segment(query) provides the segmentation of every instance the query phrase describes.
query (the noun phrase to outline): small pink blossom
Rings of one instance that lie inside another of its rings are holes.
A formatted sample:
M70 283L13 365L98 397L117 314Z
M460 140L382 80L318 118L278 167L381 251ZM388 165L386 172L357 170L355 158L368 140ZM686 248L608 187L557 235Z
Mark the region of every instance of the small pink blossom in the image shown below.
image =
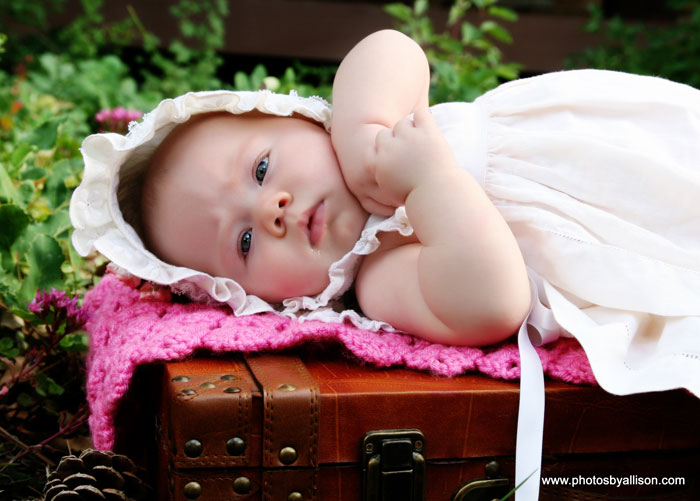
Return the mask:
M100 132L111 132L126 133L130 122L135 121L141 118L143 114L140 110L131 110L120 106L113 109L104 109L95 114L95 119L100 125Z
M87 320L87 311L78 306L78 297L71 297L64 291L59 291L53 288L49 291L43 290L37 292L31 303L27 304L28 309L44 321L51 319L52 322L62 321L66 321L66 332L71 332L82 328Z

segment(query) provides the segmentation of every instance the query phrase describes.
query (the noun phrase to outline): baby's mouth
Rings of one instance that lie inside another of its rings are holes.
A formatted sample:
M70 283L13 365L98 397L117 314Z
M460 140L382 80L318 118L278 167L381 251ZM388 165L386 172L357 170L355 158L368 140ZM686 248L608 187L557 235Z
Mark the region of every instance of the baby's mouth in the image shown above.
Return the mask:
M308 219L306 227L309 240L312 247L316 248L318 245L323 235L325 226L325 204L323 200L320 203L313 207L308 212Z

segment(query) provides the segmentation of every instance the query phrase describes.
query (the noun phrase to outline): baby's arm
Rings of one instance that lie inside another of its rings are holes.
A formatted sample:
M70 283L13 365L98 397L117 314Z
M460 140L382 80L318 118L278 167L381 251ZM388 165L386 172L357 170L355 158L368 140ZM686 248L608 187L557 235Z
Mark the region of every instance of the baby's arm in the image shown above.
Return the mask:
M398 328L435 342L459 345L481 345L495 343L515 333L528 311L530 300L529 282L520 250L508 226L473 177L457 166L452 152L429 111L425 109L415 112L414 120L404 119L391 130L380 132L376 138L376 177L378 185L392 203L404 203L418 242L395 246L382 244L377 252L366 257L356 280L356 292L361 307L369 317L386 321Z
M374 174L374 150L376 133L380 130L392 127L401 119L417 110L428 107L429 68L425 55L420 47L413 40L397 31L383 30L370 35L358 43L343 60L336 74L333 87L333 115L331 131L332 142L340 163L344 178L349 188L367 211L387 215L392 214L395 208L382 195L376 184Z

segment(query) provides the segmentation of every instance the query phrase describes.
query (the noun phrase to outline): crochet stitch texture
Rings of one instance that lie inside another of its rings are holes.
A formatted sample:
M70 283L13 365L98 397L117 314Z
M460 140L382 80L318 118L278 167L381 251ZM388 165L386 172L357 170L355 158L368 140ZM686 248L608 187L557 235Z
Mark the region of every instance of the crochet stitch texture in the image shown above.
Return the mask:
M470 371L478 371L492 377L512 380L520 377L518 349L513 339L489 348L474 348L439 345L401 333L379 333L359 329L349 324L309 321L304 323L272 313L234 317L229 307L194 303L183 304L148 296L111 274L107 274L85 297L84 306L90 317L86 325L90 338L90 351L88 356L87 395L91 410L90 425L94 446L99 449L113 449L116 433L114 420L119 403L126 393L137 366L154 362L181 359L202 348L215 352L278 350L310 342L340 343L358 358L380 367L399 366L428 371L440 376L454 376ZM561 339L537 350L546 374L553 378L577 384L597 384L583 349L574 339Z

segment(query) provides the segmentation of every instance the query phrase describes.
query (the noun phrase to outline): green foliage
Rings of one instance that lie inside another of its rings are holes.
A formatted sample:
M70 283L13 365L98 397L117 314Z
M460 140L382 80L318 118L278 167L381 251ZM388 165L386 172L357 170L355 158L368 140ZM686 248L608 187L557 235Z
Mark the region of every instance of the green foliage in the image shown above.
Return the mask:
M70 266L70 254L68 204L71 191L78 183L82 164L77 157L79 137L89 132L86 114L75 105L39 91L24 81L16 81L13 87L0 86L0 216L0 224L5 230L0 241L0 261L3 265L0 280L0 292L4 304L15 312L24 309L27 302L32 300L37 290L50 288L71 289L84 285L91 280L89 270L82 272Z
M265 67L259 63L250 74L240 71L234 74L234 87L239 90L247 90L268 89L274 92L287 93L293 90L302 96L308 97L314 95L330 99L332 92L332 79L337 67L315 68L299 64L294 67L288 67L280 78L269 75ZM315 84L306 83L309 79L317 80Z
M429 0L416 0L412 8L400 2L386 5L385 10L398 20L397 28L413 38L425 51L432 70L430 96L432 103L454 101L470 101L496 86L503 80L510 80L518 77L519 67L516 63L502 63L502 53L497 44L513 42L510 33L496 20L512 22L518 18L514 11L497 5L497 0L456 0L450 9L445 29L441 32L436 32L428 15ZM477 9L475 17L479 19L478 25L465 19L473 8Z
M566 62L567 67L586 67L615 70L641 74L660 76L700 88L700 11L700 3L696 0L669 0L666 5L677 15L675 22L657 25L627 21L619 17L606 20L601 9L592 3L589 7L591 17L584 30L602 35L604 41L599 46L589 48L583 52L572 56Z
M154 72L144 71L145 80L144 90L159 93L165 96L174 97L190 91L218 89L226 87L215 74L223 61L217 52L224 44L224 20L228 13L228 6L226 0L182 0L171 7L170 11L178 23L183 38L173 41L165 52L161 52L150 46L151 63L158 70ZM148 35L140 23L144 40L148 40Z
M93 115L101 109L119 106L143 110L149 109L159 102L161 95L157 90L141 90L136 80L130 73L130 68L116 55L106 55L84 60L74 61L62 55L47 53L38 57L38 65L28 72L28 85L37 92L52 96L60 101L71 103L85 113L85 118Z
M26 0L19 2L15 0L0 0L0 12L21 24L27 26L33 26L45 30L48 26L48 20L50 16L60 11L64 6L66 0ZM2 26L2 29L7 29L7 26Z

